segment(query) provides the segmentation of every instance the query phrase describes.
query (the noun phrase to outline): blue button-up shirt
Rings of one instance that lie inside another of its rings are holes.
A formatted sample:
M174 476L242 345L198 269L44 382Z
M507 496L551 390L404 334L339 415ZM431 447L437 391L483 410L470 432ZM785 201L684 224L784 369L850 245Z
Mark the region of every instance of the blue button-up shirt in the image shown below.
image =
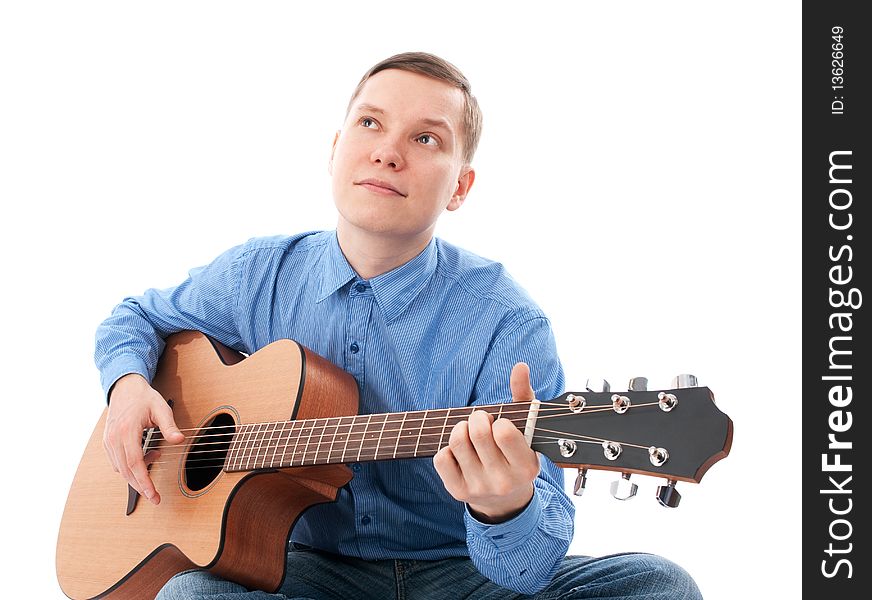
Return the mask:
M181 330L196 329L233 348L250 354L278 339L292 338L352 374L360 387L360 414L510 402L509 374L516 361L529 363L536 397L548 401L563 392L564 378L550 325L545 315L500 265L434 238L421 254L400 267L366 281L360 278L345 259L333 230L286 237L257 238L227 251L208 265L194 269L180 286L161 290L149 289L142 296L126 298L97 330L95 358L105 392L122 375L136 372L151 380L166 336ZM340 490L338 501L313 507L297 521L291 539L325 550L366 559L434 559L469 555L482 574L501 585L527 594L537 591L549 582L572 538L574 507L563 489L563 472L543 456L533 499L521 514L504 523L489 526L476 520L462 503L450 497L429 459L410 459L352 464L353 480Z

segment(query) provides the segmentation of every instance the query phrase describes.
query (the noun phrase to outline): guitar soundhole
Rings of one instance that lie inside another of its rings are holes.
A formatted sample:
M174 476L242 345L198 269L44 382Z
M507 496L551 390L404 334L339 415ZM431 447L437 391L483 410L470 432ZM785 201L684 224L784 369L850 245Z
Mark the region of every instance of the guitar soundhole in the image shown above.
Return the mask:
M187 457L184 471L186 485L192 491L199 491L209 486L221 472L236 428L235 422L231 414L225 413L220 413L203 428L191 447Z

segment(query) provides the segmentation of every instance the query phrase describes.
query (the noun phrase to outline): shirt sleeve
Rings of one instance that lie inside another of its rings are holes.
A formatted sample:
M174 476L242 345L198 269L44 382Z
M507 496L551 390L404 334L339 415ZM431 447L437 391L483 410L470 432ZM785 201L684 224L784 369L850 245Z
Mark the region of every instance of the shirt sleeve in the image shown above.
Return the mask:
M505 522L491 525L479 522L466 510L464 516L470 557L481 573L499 585L524 594L536 593L548 584L565 556L573 536L575 507L564 490L563 471L545 456L540 454L540 472L534 483L534 494L529 504L520 514ZM530 366L531 381L538 400L550 400L562 393L565 383L563 370L556 352L556 345L548 320L538 311L531 311L517 318L494 340L476 384L476 402L511 401L509 378L513 364L525 361Z
M177 286L164 289L149 289L139 296L125 298L97 328L94 359L100 374L102 388L107 397L112 386L121 376L137 372L150 382L155 373L159 358L164 348L164 339L170 334L185 330L197 330L232 348L243 350L236 324L236 309L239 286L240 261L244 258L244 246L239 245L225 252L207 265L190 270L187 279Z

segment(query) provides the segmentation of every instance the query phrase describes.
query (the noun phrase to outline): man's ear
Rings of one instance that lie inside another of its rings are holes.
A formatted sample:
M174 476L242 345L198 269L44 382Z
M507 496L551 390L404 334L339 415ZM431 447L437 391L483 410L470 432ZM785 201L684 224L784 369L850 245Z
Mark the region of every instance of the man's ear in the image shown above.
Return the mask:
M475 172L473 168L469 166L465 166L462 170L458 180L456 189L451 199L446 207L446 210L453 211L458 209L464 202L475 180Z
M341 130L337 130L335 134L331 149L330 157L328 163L328 172L332 177L333 159L337 143L341 132Z

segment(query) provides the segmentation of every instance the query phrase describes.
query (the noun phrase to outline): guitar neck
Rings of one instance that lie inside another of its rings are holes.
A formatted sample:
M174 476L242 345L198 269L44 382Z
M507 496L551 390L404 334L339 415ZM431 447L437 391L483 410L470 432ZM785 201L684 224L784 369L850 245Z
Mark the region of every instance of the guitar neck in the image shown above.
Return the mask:
M224 468L228 472L316 465L320 465L434 456L441 448L447 445L452 428L458 423L467 419L474 410L482 410L491 414L494 419L509 419L522 431L526 431L538 404L524 402L514 406L510 403L504 404L392 413L385 413L240 425L233 434Z

